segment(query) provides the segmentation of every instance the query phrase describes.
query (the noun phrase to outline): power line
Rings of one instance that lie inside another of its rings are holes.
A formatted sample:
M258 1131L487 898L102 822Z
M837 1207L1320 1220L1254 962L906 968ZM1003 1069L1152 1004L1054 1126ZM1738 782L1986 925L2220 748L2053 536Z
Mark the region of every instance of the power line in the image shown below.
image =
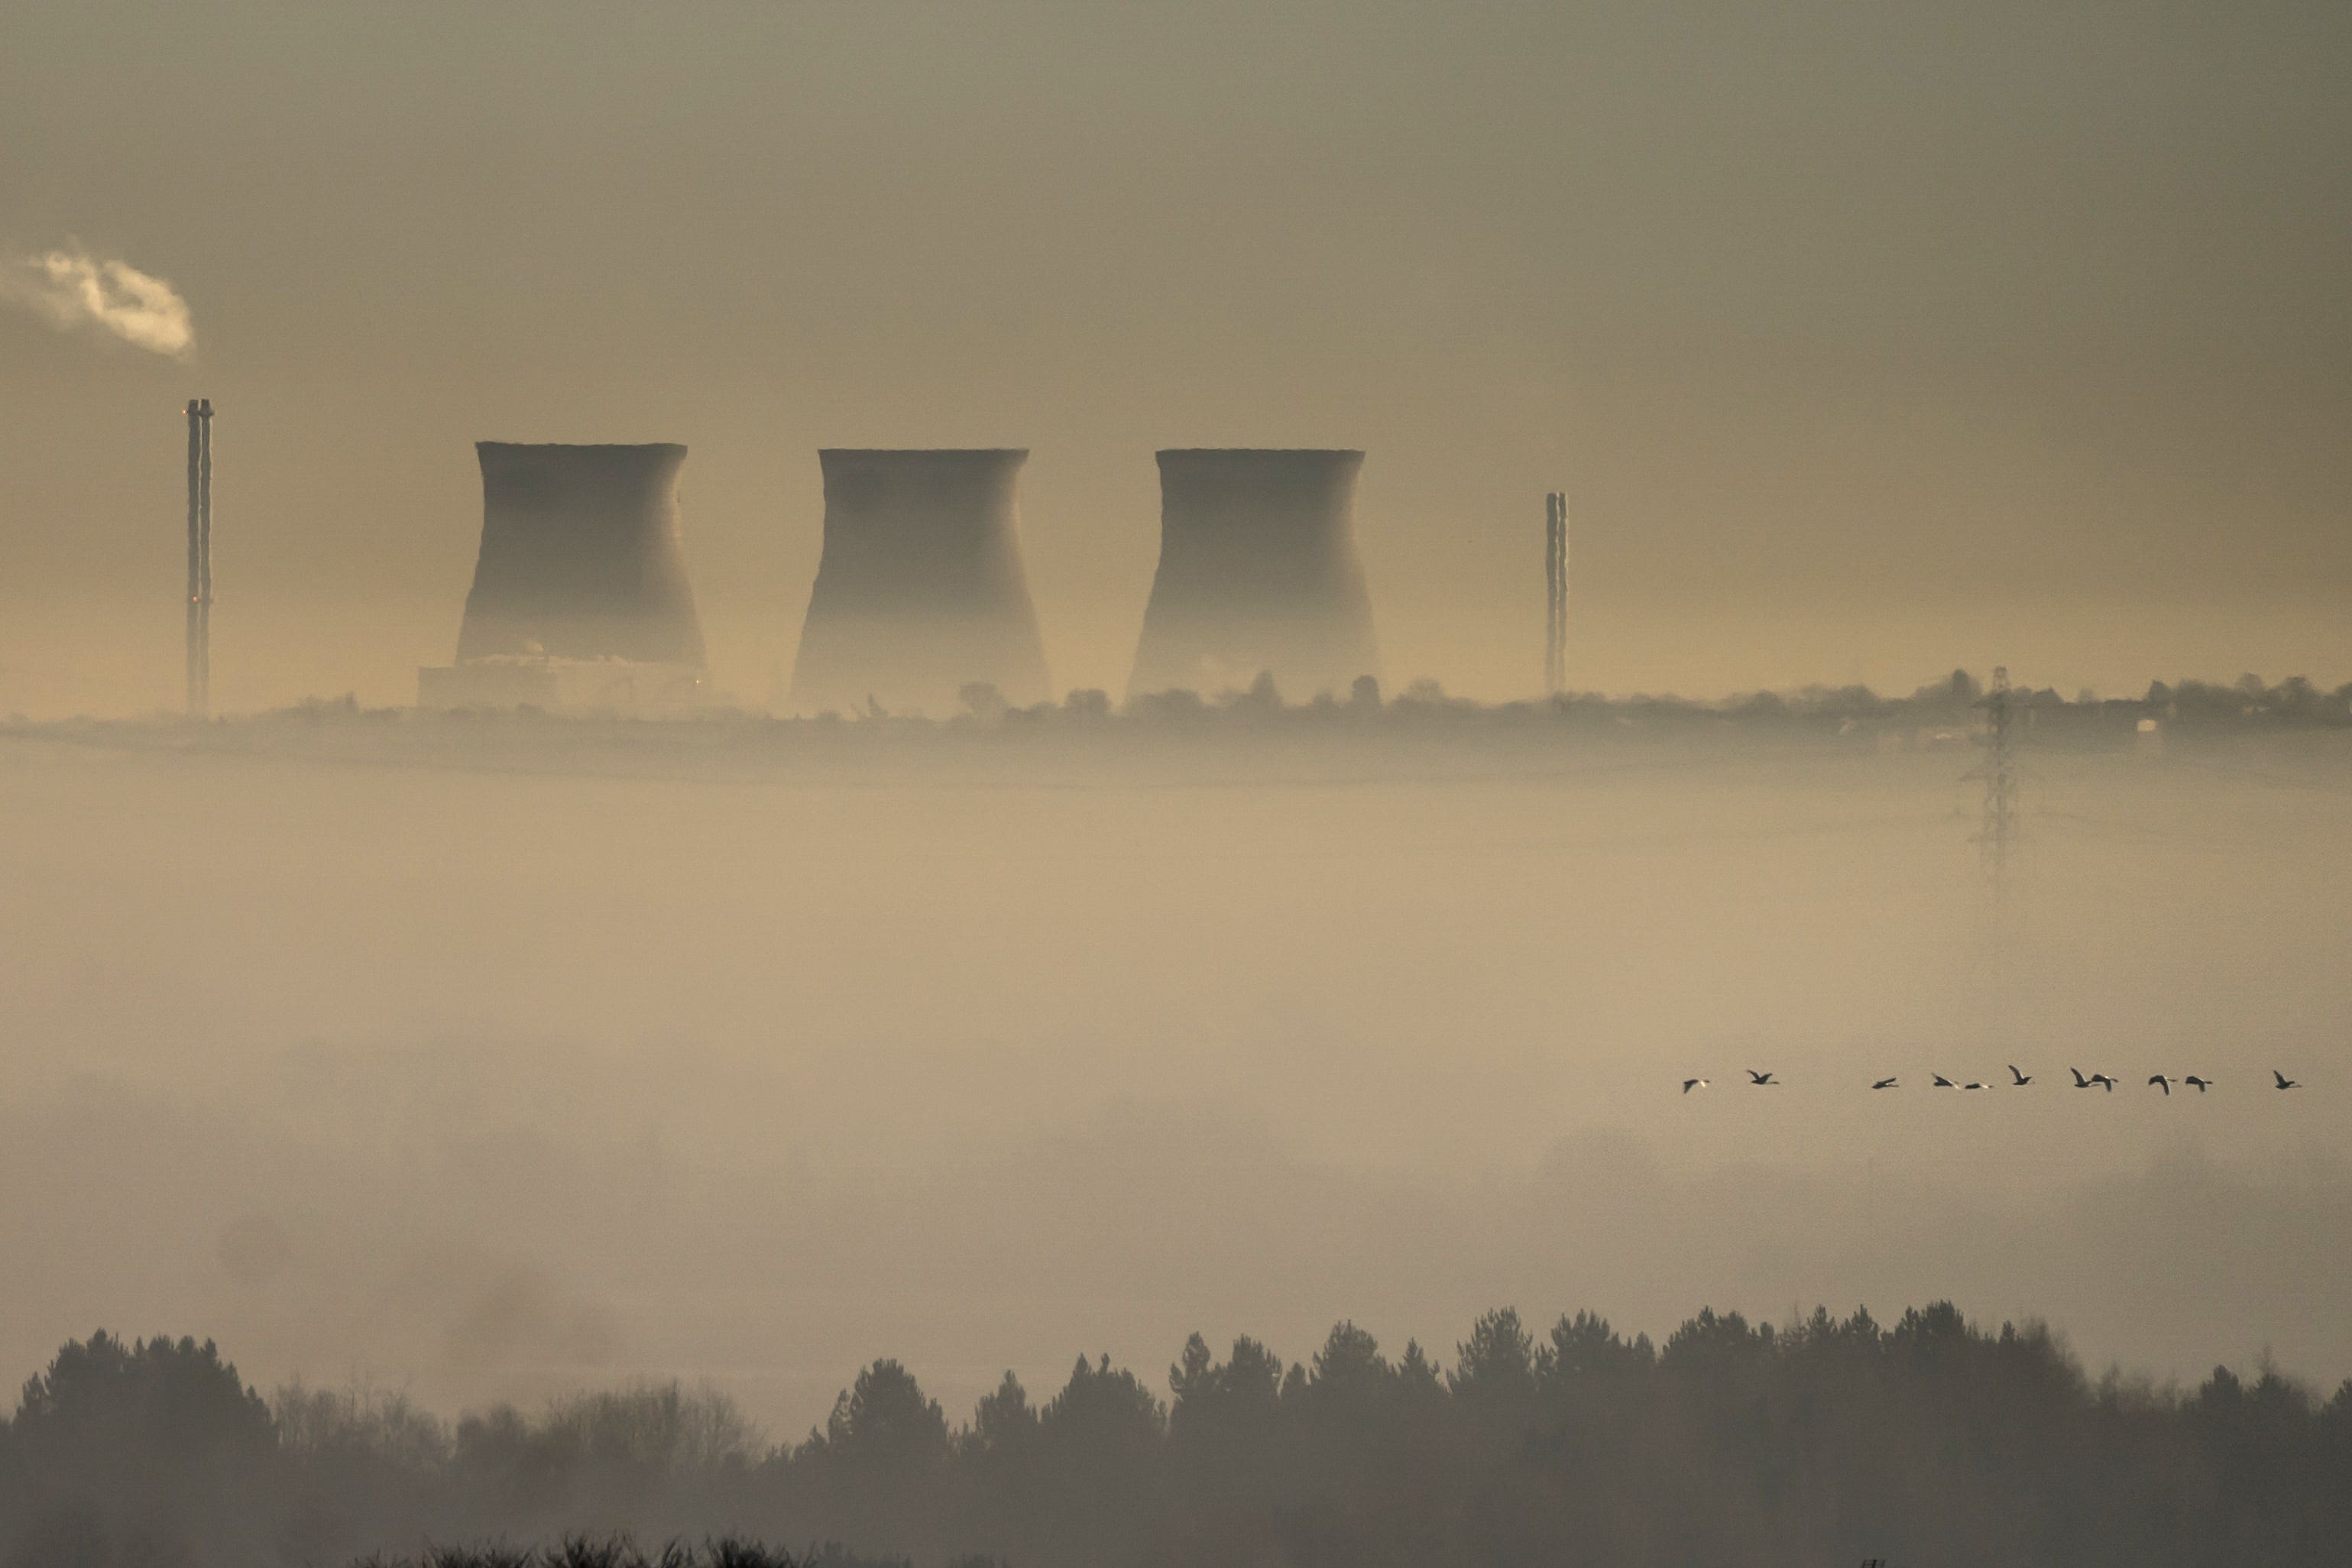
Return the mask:
M1980 826L1976 838L1997 904L2004 892L2009 859L2018 835L2017 805L2018 785L2015 750L2016 711L2007 667L1996 667L1990 685L1979 703L1986 714L1985 742L1987 755L1981 771L1984 789Z

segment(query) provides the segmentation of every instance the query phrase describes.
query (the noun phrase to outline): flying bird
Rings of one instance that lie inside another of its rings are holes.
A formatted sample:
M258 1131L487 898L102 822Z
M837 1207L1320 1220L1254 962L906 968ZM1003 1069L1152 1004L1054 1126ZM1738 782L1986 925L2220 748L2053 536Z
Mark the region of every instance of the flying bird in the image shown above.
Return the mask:
M2034 1081L2033 1075L2023 1074L2014 1064L2009 1064L2009 1069L2012 1075L2013 1087L2023 1087Z
M2210 1081L2200 1076L2192 1074L2185 1077L2181 1081L2196 1088L2201 1094L2210 1089Z
M1980 1081L1971 1081L1960 1086L1965 1090L1978 1090L1987 1089L1987 1085Z
M1899 1087L1896 1077L1891 1077L1874 1081L1870 1087L1874 1090L1884 1089Z
M1683 1080L1682 1091L1685 1096L1695 1089L1708 1087L1709 1080L1703 1078L1692 1078Z
M2273 1075L2275 1081L2275 1088L2280 1090L2303 1088L2299 1081L2289 1079L2281 1072L2274 1068Z
M1759 1073L1753 1069L1745 1069L1751 1079L1751 1085L1758 1087L1780 1087L1770 1070Z
M1954 1088L1958 1086L1953 1081L1939 1074L1932 1075L1932 1087Z
M2085 1089L2093 1087L2092 1081L2084 1078L2078 1068L2069 1067L2068 1071L2072 1074L2074 1080L2074 1087L2080 1089Z
M2102 1072L2092 1074L2087 1083L2097 1085L2111 1093L2117 1082L2112 1077Z
M2148 1083L2153 1086L2159 1087L2168 1099L2170 1091L2171 1080L2167 1075L2160 1073L2149 1077Z

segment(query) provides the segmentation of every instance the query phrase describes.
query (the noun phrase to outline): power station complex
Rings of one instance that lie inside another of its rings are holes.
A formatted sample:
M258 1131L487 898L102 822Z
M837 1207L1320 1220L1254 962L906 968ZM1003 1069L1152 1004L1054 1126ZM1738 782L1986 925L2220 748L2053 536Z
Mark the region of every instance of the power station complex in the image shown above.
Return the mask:
M530 445L478 443L484 504L481 546L452 665L420 670L420 706L669 710L699 699L706 656L682 548L676 486L688 452L682 445ZM1019 544L1020 449L825 449L819 454L824 500L822 556L807 605L789 699L794 710L954 712L970 689L985 685L1016 706L1054 696ZM1264 674L1294 697L1341 691L1380 669L1371 608L1354 535L1355 485L1364 454L1350 450L1181 449L1159 452L1162 542L1129 688L1129 697L1177 688L1211 691L1247 686Z

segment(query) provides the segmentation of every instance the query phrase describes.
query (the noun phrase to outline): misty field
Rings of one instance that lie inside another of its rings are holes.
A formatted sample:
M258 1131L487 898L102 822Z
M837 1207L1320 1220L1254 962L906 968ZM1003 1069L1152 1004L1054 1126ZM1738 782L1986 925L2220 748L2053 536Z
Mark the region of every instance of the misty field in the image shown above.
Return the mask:
M743 1509L622 1517L649 1546L741 1528L778 1545L1049 1560L1070 1537L1047 1500L1090 1495L1081 1473L1027 1473L984 1530L969 1435L1012 1368L1040 1419L1070 1392L1072 1356L1161 1406L1150 1496L1185 1498L1176 1392L1153 1371L1192 1333L1276 1347L1274 1410L1343 1313L1400 1361L1416 1340L1448 1413L1380 1438L1451 1454L1444 1530L1528 1492L1510 1529L1586 1530L1599 1492L1559 1501L1560 1453L1587 1486L1618 1432L1641 1478L1605 1489L1647 1519L1768 1518L1795 1543L1866 1511L1859 1435L1962 1397L1890 1352L1809 1351L1811 1302L1897 1324L1908 1304L1956 1299L1990 1326L1956 1365L2004 1366L2000 1323L2063 1327L2035 1374L2131 1497L2236 1531L2221 1477L2261 1470L2197 1412L2332 1471L2352 1333L2337 1269L2352 1229L2340 1135L2352 775L2340 727L2042 732L2023 753L2024 833L1997 909L1980 863L1969 713L1870 727L1826 711L1740 723L1607 710L1534 739L1515 721L1427 704L1367 731L1302 710L1121 727L1077 712L1045 727L421 725L329 709L214 728L26 726L0 738L0 940L16 961L0 999L0 1241L26 1259L0 1287L0 1362L31 1373L96 1326L214 1335L259 1388L352 1389L363 1414L396 1394L426 1423L396 1465L365 1415L352 1463L390 1490L351 1552L483 1539L550 1543L596 1521L515 1500L618 1497L550 1437L594 1390L707 1389L742 1426ZM1493 1429L1453 1391L1467 1326L1498 1302L1589 1311L1658 1348L1628 1406L1534 1405ZM949 1457L920 1509L829 1498L799 1442L877 1356L897 1356L943 1409ZM1282 1461L1217 1451L1204 1473L1276 1487L1252 1519L1309 1560L1313 1491L1339 1462L1286 1426ZM1675 1342L1696 1301L1795 1333L1700 1404ZM1934 1485L2073 1531L2105 1481L1962 1467ZM1714 1424L1741 1436L1704 1487L1663 1458ZM2146 1087L2156 1072L2212 1079L2204 1096ZM494 1429L511 1433L503 1469L472 1468ZM2075 1093L2069 1068L2116 1076L2116 1093ZM1997 1089L1947 1096L1932 1073Z

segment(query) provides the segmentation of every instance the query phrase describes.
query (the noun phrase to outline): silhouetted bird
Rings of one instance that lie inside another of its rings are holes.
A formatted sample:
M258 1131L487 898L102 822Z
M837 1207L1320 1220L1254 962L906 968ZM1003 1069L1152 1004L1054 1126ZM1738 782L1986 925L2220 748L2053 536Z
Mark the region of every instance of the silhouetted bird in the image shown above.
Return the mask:
M2299 1082L2289 1079L2277 1069L2273 1069L2276 1089L2280 1090L2297 1089L2303 1087Z
M2153 1086L2159 1087L2168 1098L2169 1097L2171 1079L2166 1075L2159 1073L2149 1077L2148 1083Z
M2013 1087L2023 1087L2034 1081L2033 1076L2024 1074L2013 1064L2009 1064L2009 1069L2012 1075Z
M1703 1078L1692 1078L1683 1080L1682 1092L1686 1095L1695 1089L1707 1087L1710 1080Z
M1980 1081L1971 1081L1960 1086L1965 1090L1978 1090L1987 1089L1987 1085Z
M2079 1069L2070 1067L2067 1070L2072 1074L2074 1080L2074 1087L2080 1089L2086 1089L2094 1086L2091 1080L2085 1079Z
M1939 1074L1932 1075L1932 1087L1953 1088L1958 1087L1953 1081Z
M2117 1081L2105 1073L2095 1073L2088 1079L2089 1083L2097 1085L2111 1093Z
M1870 1087L1874 1090L1885 1089L1899 1086L1896 1078L1890 1077L1885 1079L1874 1081Z
M1753 1069L1745 1069L1750 1078L1752 1086L1762 1087L1780 1087L1771 1070L1759 1073Z
M2210 1087L2210 1081L2200 1076L2191 1074L2187 1076L2182 1079L2184 1083L2197 1088L2201 1094Z

